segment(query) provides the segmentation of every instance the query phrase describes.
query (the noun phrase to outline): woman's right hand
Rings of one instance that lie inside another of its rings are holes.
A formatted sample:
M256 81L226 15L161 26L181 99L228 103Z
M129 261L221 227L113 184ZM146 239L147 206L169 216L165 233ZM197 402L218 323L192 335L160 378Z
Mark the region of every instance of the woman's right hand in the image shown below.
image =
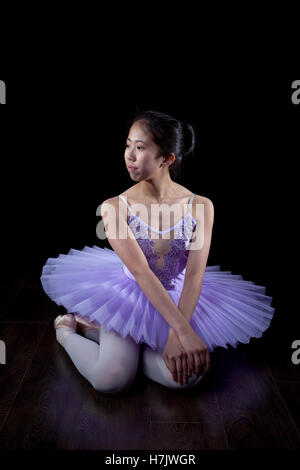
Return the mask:
M170 328L168 338L164 348L162 356L165 362L173 377L174 381L178 382L182 384L187 382L187 378L191 369L189 366L187 358L187 354L180 341L176 332L173 328Z
M200 372L205 373L209 372L210 368L210 359L209 352L207 346L201 338L197 334L190 325L177 333L178 337L188 356L188 362L193 364L192 371L198 376Z

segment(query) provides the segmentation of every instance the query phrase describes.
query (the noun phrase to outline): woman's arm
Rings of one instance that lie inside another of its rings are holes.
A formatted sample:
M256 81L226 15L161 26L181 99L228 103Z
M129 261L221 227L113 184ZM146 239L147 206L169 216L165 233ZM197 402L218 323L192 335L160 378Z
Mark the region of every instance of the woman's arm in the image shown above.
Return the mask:
M187 262L185 278L183 287L178 305L178 308L185 318L190 322L201 293L205 271L211 243L213 225L214 221L214 207L212 201L207 198L200 198L198 195L195 199L195 203L204 203L204 210L196 212L195 217L197 223L195 233L193 237L193 241L190 246L202 246L198 249L190 249Z
M175 331L179 335L185 330L189 328L189 323L185 316L180 311L175 304L160 281L150 268L146 268L142 273L138 273L134 276L136 280L145 294L153 305Z
M103 202L101 206L101 213L107 238L111 246L133 275L143 291L152 304L165 319L170 326L179 334L190 329L189 323L179 310L160 281L150 268L147 260L127 222L127 208L123 203L119 204L119 198L112 198Z

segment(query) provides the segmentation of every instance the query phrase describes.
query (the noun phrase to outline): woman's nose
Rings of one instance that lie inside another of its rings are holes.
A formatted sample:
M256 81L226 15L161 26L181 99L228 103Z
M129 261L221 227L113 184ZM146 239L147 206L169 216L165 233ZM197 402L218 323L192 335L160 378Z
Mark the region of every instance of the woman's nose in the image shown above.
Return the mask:
M129 151L131 152L128 152L127 156L130 161L133 162L136 160L135 155L133 151Z

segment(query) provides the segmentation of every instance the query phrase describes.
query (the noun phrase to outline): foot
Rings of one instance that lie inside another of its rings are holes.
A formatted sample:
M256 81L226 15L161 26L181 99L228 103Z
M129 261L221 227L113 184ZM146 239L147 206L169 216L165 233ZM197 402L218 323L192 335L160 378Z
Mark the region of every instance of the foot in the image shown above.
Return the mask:
M64 346L65 339L71 334L76 332L76 321L73 314L67 314L63 315L58 315L54 321L54 327L56 330L56 337L61 346Z
M75 315L76 326L77 326L78 331L85 335L86 331L89 330L99 330L101 327L101 325L97 325L96 323L89 321L79 315Z

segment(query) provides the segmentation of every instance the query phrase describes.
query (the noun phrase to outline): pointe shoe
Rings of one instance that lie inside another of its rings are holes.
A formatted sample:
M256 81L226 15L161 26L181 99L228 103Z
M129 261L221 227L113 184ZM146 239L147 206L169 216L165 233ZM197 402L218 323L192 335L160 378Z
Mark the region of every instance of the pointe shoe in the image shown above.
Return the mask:
M88 330L100 329L101 327L101 325L97 325L96 323L92 322L90 322L83 317L82 317L79 315L75 315L75 319L78 330L83 334Z
M76 321L73 314L66 314L64 315L59 315L55 318L54 323L54 328L56 329L61 328L65 328L66 330L62 335L62 339L60 343L63 347L66 338L69 334L76 333L77 325L76 326Z

